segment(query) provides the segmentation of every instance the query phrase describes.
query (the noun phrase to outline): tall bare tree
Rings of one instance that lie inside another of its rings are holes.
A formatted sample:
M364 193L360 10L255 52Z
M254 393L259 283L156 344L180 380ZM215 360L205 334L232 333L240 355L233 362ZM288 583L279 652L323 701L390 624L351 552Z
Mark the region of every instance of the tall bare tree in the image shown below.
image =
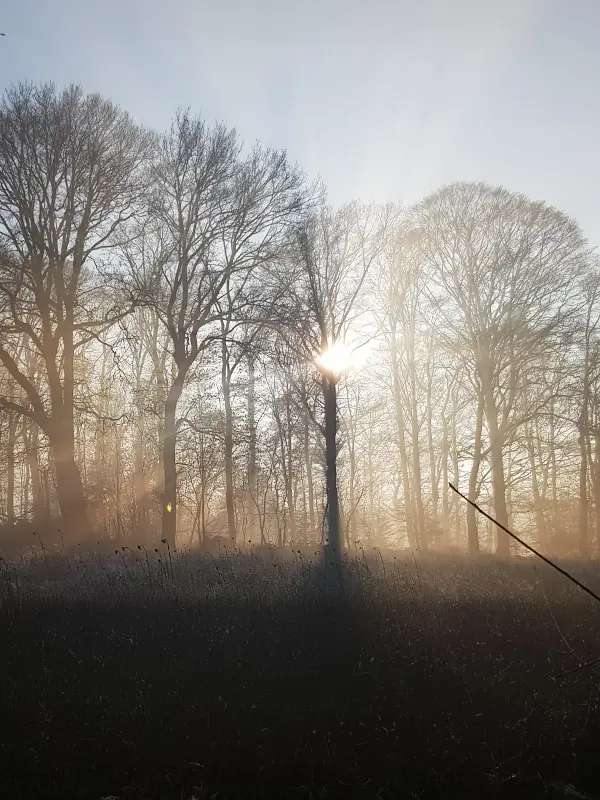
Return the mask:
M505 455L510 436L532 411L523 407L520 401L530 382L532 364L551 348L560 346L568 320L575 310L582 279L590 263L587 244L577 224L560 211L504 189L477 183L461 183L446 187L425 200L416 211L415 220L422 232L423 257L429 265L433 300L437 307L439 323L452 330L459 348L467 358L464 365L476 375L480 387L489 442L494 510L500 523L508 525ZM509 538L499 531L497 550L502 556L509 553Z
M351 346L350 337L358 335L360 321L365 309L358 304L368 272L380 251L389 209L350 204L335 212L326 208L309 218L298 232L297 245L299 272L294 298L296 307L291 335L298 353L318 370L323 406L323 417L320 426L325 442L325 460L327 523L326 557L330 563L339 564L343 547L341 532L337 466L338 446L338 410L337 387L344 371L344 350Z
M51 444L59 504L65 527L72 534L89 526L80 471L75 458L74 413L77 393L86 389L77 386L76 351L86 342L102 333L123 312L105 292L107 271L112 270L111 251L115 236L137 212L146 186L144 168L152 138L142 132L122 110L97 95L87 95L77 86L58 92L53 85L34 86L22 84L7 90L0 105L0 245L3 253L0 265L0 360L17 386L21 398L0 397L0 406L32 419L44 432ZM40 387L28 377L24 355L17 355L16 340L26 336L27 345L43 367Z
M243 314L245 303L244 287L253 271L272 257L282 231L302 206L302 176L281 153L256 147L244 158L236 132L221 125L210 127L200 118L181 111L176 117L168 133L163 136L153 176L153 197L151 209L154 260L142 271L134 253L130 258L136 277L141 277L146 303L152 305L168 335L171 373L165 399L162 461L164 474L163 518L162 535L171 545L175 545L177 526L177 473L176 464L177 408L189 374L199 355L219 334L217 328L224 306L238 316Z

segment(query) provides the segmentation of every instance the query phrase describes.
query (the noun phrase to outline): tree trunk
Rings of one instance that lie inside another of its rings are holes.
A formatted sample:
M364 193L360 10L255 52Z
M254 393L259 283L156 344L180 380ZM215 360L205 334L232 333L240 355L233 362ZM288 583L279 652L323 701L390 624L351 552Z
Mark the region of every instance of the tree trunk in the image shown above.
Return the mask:
M24 466L24 471L25 471L22 488L21 501L21 514L25 517L27 517L31 504L30 500L31 486L31 478L29 462L25 457ZM25 451L27 446L27 433L26 420L23 421L22 435Z
M493 504L497 521L508 528L509 524L506 496L506 484L504 472L503 443L498 427L495 407L491 403L487 403L486 415L490 437L490 454L492 481ZM496 554L505 557L510 555L510 541L508 535L496 525Z
M287 458L286 481L286 496L288 511L289 528L290 536L289 535L290 543L294 543L296 539L296 506L294 486L293 467L293 443L292 439L293 429L293 423L291 416L290 391L286 391L286 441Z
M527 433L527 442L531 473L531 478L532 492L536 525L536 531L538 544L543 547L546 542L546 536L544 512L542 505L542 498L540 492L536 461L535 444L532 430L528 428Z
M7 523L12 526L15 521L15 456L16 434L16 418L14 413L8 413L7 418L8 425L7 440Z
M135 527L138 534L145 535L148 521L148 506L144 470L143 445L143 430L136 433L135 452L134 480L135 516Z
M182 392L183 385L180 380L175 380L167 395L164 407L163 448L162 452L163 468L163 500L162 537L173 550L176 546L177 518L177 475L176 456L177 422L176 415L178 402Z
M255 415L256 393L255 366L252 353L248 357L248 391L247 400L249 445L248 458L248 491L247 495L248 517L248 539L253 542L258 527L257 512L258 495L257 478L256 447L256 426Z
M58 500L64 527L67 535L75 540L88 537L91 533L81 475L75 459L74 392L75 387L74 374L74 352L72 311L68 312L65 322L68 334L63 337L63 383L61 388L56 371L50 380L50 389L52 401L52 418L49 425L50 437L56 475Z
M39 448L39 429L35 422L29 422L29 433L27 447L27 456L29 467L31 481L33 514L33 520L35 521L48 516L48 510L44 500L41 475L38 452Z
M429 343L428 382L427 380L427 431L429 458L429 466L431 490L432 512L433 518L437 523L439 498L439 475L436 466L436 456L433 437L433 421L435 412L433 406L433 394L432 390L433 376L433 366L432 362L433 358L431 350L432 342L430 338Z
M201 450L200 463L200 517L199 544L202 549L206 546L206 473L205 462L204 439L204 435L201 433L200 446Z
M424 509L422 495L422 487L420 457L419 438L419 424L417 414L417 404L415 378L415 365L411 362L411 424L412 454L413 500L415 513L416 527L415 535L417 547L421 547L426 548L428 544L425 531L425 524Z
M478 402L474 443L474 450L469 479L468 497L472 502L476 502L478 498L477 483L481 459L481 444L483 420L483 400L480 395ZM476 511L471 505L467 505L467 523L468 553L474 554L479 552L479 541Z
M596 557L600 556L600 434L596 433L594 438L594 442L593 475L593 483L592 481L595 511L595 535Z
M556 539L558 528L559 513L558 492L557 467L556 458L555 402L553 393L551 394L549 408L549 442L550 464L551 502L551 518L549 526L548 539L551 553L553 551Z
M310 445L310 435L309 416L305 412L304 427L304 455L306 474L308 501L309 522L311 534L313 533L316 525L315 518L315 512L314 489L312 469L312 457Z
M325 548L325 555L328 565L340 567L342 548L339 497L337 479L337 395L335 379L324 376L323 381L325 437L326 494L327 506L327 536Z
M444 416L443 423L442 454L441 465L442 487L442 528L445 534L449 529L449 521L448 468L449 445L447 420Z
M96 488L100 501L100 510L94 514L96 526L99 520L103 533L106 534L108 527L107 512L108 494L108 490L106 474L106 420L100 417L96 422L95 459L95 471Z
M107 383L107 375L109 351L108 347L103 347L102 363L99 378L99 415L96 419L94 468L94 477L96 485L96 492L100 499L100 507L95 513L95 526L99 521L102 531L102 535L106 536L109 528L108 509L108 486L106 464L106 451L107 447L106 424L107 409L109 390Z
M509 440L507 451L506 465L506 495L507 517L507 527L512 530L513 524L513 505L512 498L513 476L513 465L512 444Z
M452 452L453 474L455 485L459 489L459 481L460 475L458 455L457 424L457 409L458 405L456 397L453 400L452 425ZM461 519L460 498L454 493L454 515L455 537L457 543L459 543L461 538Z
M373 451L373 424L372 415L370 413L368 431L367 454L367 463L366 468L368 476L368 523L366 527L367 537L373 531L377 537L378 532L375 521L374 476Z
M222 357L221 374L225 416L224 454L225 464L225 494L227 518L228 534L231 545L235 548L237 537L235 514L233 468L233 415L231 403L230 378L228 366L229 356L227 348L227 342L225 333L223 333L221 341L221 353Z
M349 446L349 515L347 515L347 543L348 549L356 550L357 538L357 525L356 514L357 510L356 491L356 453L353 441Z
M54 420L50 428L50 441L56 477L56 487L59 506L66 538L73 542L81 541L89 536L90 528L87 513L87 508L80 471L75 460L75 451L74 428L68 414L64 414L62 419Z
M277 528L277 547L281 549L283 542L281 527L280 510L280 499L279 482L276 477L274 488L275 500L275 512Z
M579 428L579 437L578 441L580 450L579 487L579 552L581 557L585 558L589 557L589 546L588 527L589 507L587 489L587 448L585 424L585 416L583 413Z
M142 403L138 403L137 416L137 428L135 436L134 475L135 527L137 534L144 536L146 532L148 521L148 494L146 484L144 468L145 417ZM138 395L140 390L138 386Z
M115 504L116 526L115 538L117 542L121 543L122 537L122 527L121 506L122 502L121 495L121 448L120 450L121 441L118 428L115 424Z
M415 533L414 517L412 511L412 502L408 468L408 461L405 434L405 425L399 369L400 369L395 336L395 330L393 327L392 332L391 348L394 394L396 423L397 427L399 453L405 513L405 521L409 545L414 548L418 545L417 537Z

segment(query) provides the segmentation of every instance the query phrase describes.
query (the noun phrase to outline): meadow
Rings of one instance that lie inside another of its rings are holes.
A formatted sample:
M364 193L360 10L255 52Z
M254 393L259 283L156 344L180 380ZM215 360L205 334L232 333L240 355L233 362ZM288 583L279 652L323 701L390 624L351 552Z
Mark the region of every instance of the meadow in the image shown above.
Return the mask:
M0 562L0 771L5 799L221 800L227 798L430 798L600 797L600 771L598 767L600 665L588 664L600 656L600 607L566 580L535 560L367 550L346 558L342 578L334 582L321 570L316 553L273 551L211 555L147 551L133 547L106 553L70 555L44 550L17 560ZM596 591L600 590L600 568L593 562L560 562Z

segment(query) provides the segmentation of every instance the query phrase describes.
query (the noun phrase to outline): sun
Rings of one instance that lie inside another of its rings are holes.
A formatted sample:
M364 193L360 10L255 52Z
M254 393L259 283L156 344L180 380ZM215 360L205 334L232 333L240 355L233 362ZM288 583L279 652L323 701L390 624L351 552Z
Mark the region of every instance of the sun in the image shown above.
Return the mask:
M343 342L338 340L332 345L330 345L320 354L315 359L318 365L325 371L333 374L340 375L348 368L351 360L351 351Z

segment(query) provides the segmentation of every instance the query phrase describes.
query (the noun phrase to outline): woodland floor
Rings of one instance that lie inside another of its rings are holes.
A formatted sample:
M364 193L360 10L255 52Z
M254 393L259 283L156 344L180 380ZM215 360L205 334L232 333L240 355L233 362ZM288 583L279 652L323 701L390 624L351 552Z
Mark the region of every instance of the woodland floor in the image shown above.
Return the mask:
M3 798L158 800L256 798L443 798L600 797L600 665L563 674L600 656L600 607L561 577L531 560L498 561L491 557L467 558L404 553L395 558L373 553L349 561L343 588L329 589L306 558L237 555L213 559L190 555L169 558L124 550L120 555L79 558L48 554L1 567L0 582L0 772ZM579 578L600 590L600 565L579 563L569 565Z

